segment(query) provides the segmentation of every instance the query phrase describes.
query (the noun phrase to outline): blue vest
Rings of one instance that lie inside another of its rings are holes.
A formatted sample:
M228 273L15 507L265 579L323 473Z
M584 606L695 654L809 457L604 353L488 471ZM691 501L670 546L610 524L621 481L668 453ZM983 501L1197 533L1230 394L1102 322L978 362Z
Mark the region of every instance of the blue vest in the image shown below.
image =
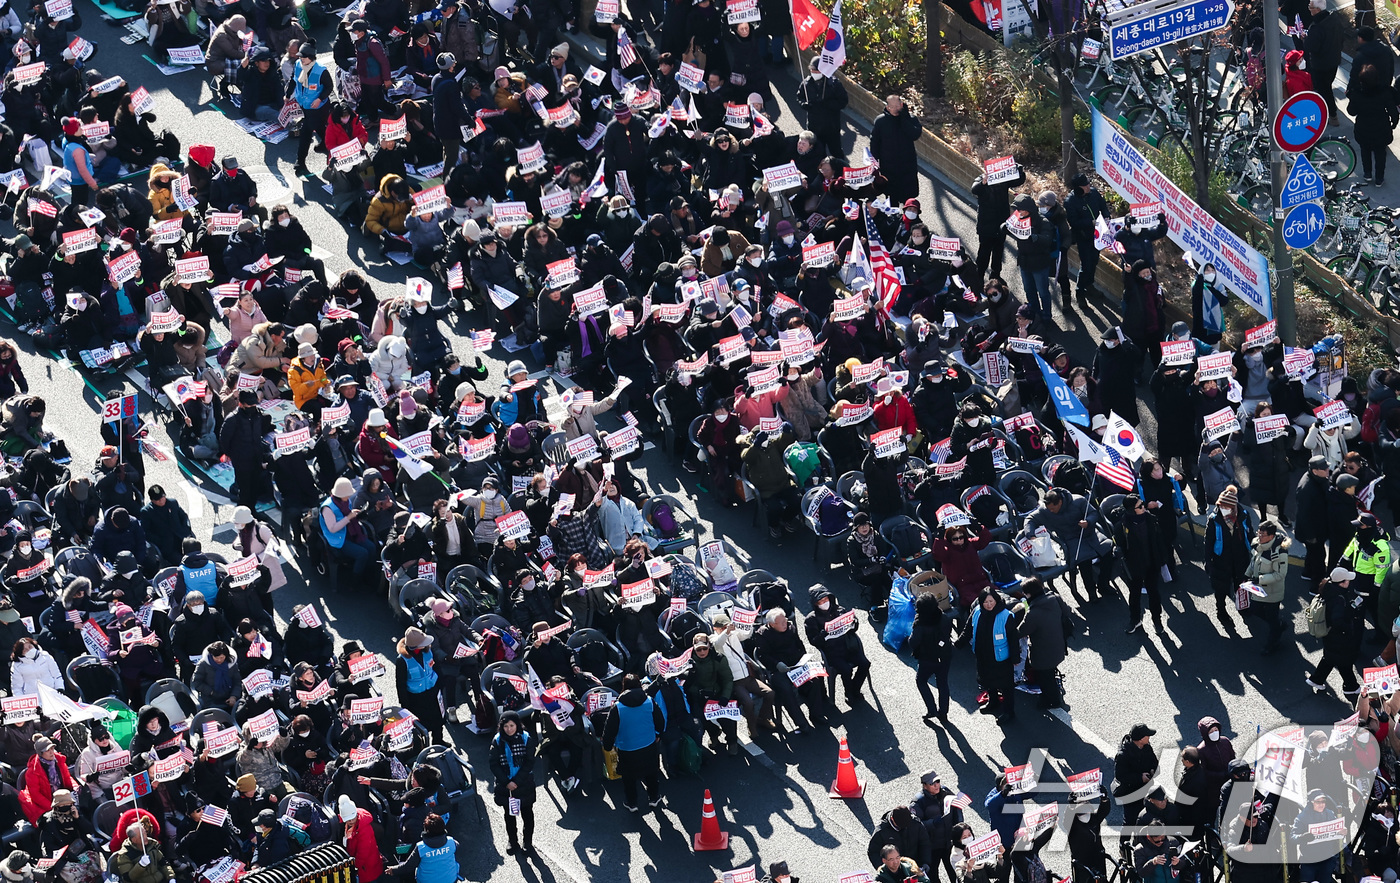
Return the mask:
M311 86L302 85L299 68L293 74L295 85L294 97L300 107L304 109L310 109L314 101L321 98L323 107L331 96L320 94L321 77L326 69L318 63L314 63L307 73L306 80Z
M183 564L180 567L186 595L194 591L200 592L209 606L216 606L217 602L218 588L216 566L212 561L207 561L204 566L197 568L191 568Z
M67 142L63 149L63 166L70 174L70 186L85 186L85 182L81 175L75 156L76 150L85 149L83 145L76 142ZM91 154L89 151L85 156L85 163L86 169L91 175L92 169Z
M653 744L656 739L652 699L646 698L641 705L634 707L618 703L613 706L615 712L619 715L618 730L614 747L620 751L633 751L645 748Z
M1009 657L1009 645L1007 634L1006 624L1011 615L1009 609L1003 608L997 614L992 627L994 654L996 661L1006 661ZM976 652L977 629L980 617L984 611L979 603L973 613L971 638L972 648Z
M322 533L330 547L336 549L343 548L348 530L348 525L344 526L338 531L332 531L324 513L325 508L329 506L340 517L339 511L335 505L333 497L329 496L321 503L319 520Z
M433 848L421 841L417 845L419 860L416 875L417 883L457 883L459 876L459 866L455 856L457 844L453 838L447 837L447 844L438 848Z
M403 657L408 670L407 685L409 692L416 694L421 694L433 688L437 682L437 676L431 664L420 663L416 658L411 656ZM424 654L426 659L431 660L430 654Z

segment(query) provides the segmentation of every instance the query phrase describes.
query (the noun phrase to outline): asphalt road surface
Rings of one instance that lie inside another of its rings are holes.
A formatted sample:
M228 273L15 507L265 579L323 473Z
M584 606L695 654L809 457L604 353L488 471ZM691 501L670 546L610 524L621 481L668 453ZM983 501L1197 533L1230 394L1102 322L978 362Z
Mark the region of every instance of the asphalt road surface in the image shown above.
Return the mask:
M548 881L709 880L730 868L788 860L794 873L810 881L831 881L849 871L866 869L865 844L883 812L916 796L921 772L938 769L945 784L972 795L976 815L997 771L1042 750L1050 756L1042 779L1101 766L1110 778L1113 747L1134 722L1145 721L1160 731L1159 744L1197 743L1196 720L1216 715L1241 749L1257 731L1285 720L1327 725L1349 713L1337 696L1314 696L1302 679L1321 648L1305 631L1270 658L1257 655L1262 641L1239 624L1229 635L1217 631L1198 551L1184 533L1182 577L1165 588L1167 633L1126 636L1127 605L1114 599L1073 611L1079 631L1063 669L1070 711L1051 716L1034 709L1034 697L1019 694L1020 719L1005 730L976 711L971 654L961 650L952 668L953 708L947 729L923 724L910 660L881 646L862 612L860 632L874 667L867 700L850 709L842 700L838 733L846 734L866 788L864 800L832 800L826 794L836 772L837 736L824 733L788 738L761 736L737 757L709 756L700 776L664 782L669 808L639 816L620 810L620 783L566 798L554 782L543 787L536 809L538 857L528 861L505 856L501 811L490 802L486 739L454 727L452 738L474 763L486 800L482 822L471 809L453 821L466 879ZM121 29L108 27L83 3L84 36L100 45L96 68L150 89L161 125L178 133L183 143L212 142L221 156L232 152L259 183L261 204L289 202L334 272L359 265L374 279L381 297L396 292L407 274L381 260L374 244L328 215L319 183L293 176L294 142L269 147L248 135L208 104L212 93L202 72L164 76L134 47L120 43ZM812 537L802 532L772 543L751 525L751 509L722 510L659 451L650 451L636 465L649 488L693 499L706 538L723 537L740 550L741 565L768 568L787 578L799 610L808 610L807 587L818 581L832 587L846 605L859 607L859 593L841 571L814 567ZM335 595L321 579L299 579L293 564L275 602L283 621L296 603L315 602L339 640L356 639L389 654L403 627L389 614L383 593L354 585ZM49 427L68 442L78 469L92 463L99 447L96 398L76 372L34 351L23 339L23 364L34 391L49 400ZM192 483L171 463L151 463L148 483L161 483L190 512L197 535L223 547L230 537L231 505L216 489ZM922 183L924 215L938 233L976 241L967 202L925 175ZM1114 310L1102 303L1054 338L1085 364ZM692 853L704 788L712 789L730 845L726 852ZM788 100L797 85L786 67L773 83L783 106L774 121L789 133L801 128ZM477 322L470 313L454 317L449 334L460 345ZM493 389L500 381L506 354L498 347L490 351ZM1286 608L1290 620L1301 608L1296 567ZM1050 848L1045 861L1058 878L1068 871L1068 861ZM1156 423L1148 413L1141 428L1151 449ZM864 140L848 130L848 148ZM1166 757L1163 770L1180 770ZM313 153L313 172L323 159Z

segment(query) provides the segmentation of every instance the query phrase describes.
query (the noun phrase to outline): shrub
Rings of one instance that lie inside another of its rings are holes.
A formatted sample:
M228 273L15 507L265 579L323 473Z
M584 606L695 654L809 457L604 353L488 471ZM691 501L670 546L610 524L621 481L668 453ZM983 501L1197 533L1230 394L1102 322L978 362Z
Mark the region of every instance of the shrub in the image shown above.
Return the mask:
M842 5L847 44L850 48L846 64L849 74L867 88L877 93L902 91L911 86L921 89L924 73L925 26L921 0L850 0Z
M1059 157L1061 145L1060 114L1059 104L1039 97L1031 91L1022 91L1016 95L1013 104L1013 121L1017 129L1020 140L1029 153L1052 162Z

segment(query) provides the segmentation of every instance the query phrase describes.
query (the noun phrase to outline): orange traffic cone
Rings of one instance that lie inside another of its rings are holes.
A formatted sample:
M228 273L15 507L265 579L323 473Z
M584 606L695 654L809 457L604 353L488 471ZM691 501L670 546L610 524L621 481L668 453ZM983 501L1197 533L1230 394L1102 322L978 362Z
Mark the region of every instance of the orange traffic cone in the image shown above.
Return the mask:
M858 799L863 796L864 784L857 779L854 763L846 740L843 736L840 741L837 776L829 790L829 798L839 798Z
M726 849L728 844L728 834L720 831L715 809L710 791L706 788L702 810L702 820L701 831L693 837L693 847L695 851L712 851Z

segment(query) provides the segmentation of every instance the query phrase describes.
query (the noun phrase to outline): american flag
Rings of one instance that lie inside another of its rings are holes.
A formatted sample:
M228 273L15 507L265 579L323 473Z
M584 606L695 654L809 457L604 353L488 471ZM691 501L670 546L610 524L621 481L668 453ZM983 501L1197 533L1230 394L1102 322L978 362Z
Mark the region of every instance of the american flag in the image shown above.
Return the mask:
M1105 448L1106 458L1096 464L1096 474L1113 484L1126 490L1133 490L1136 486L1136 477L1131 467L1125 465L1126 461L1119 453L1111 448Z
M639 59L635 48L630 37L625 29L620 29L618 33L617 47L620 66L624 69L637 63Z
M76 610L68 610L65 615L68 621L74 624L81 624L82 620L82 615L80 611Z
M213 825L217 827L222 826L226 823L228 816L226 809L216 807L208 804L203 810L201 818L201 824L205 823Z
M901 290L901 286L888 251L882 243L867 207L863 212L865 220L869 250L869 260L874 274L875 288L880 300L881 309L888 314Z
M971 798L963 792L959 792L952 800L952 806L965 810L969 809L971 805Z
M463 270L461 262L459 261L447 270L447 282L450 289L459 289L464 287Z
M531 102L535 102L542 101L548 94L547 88L537 83L529 86L524 93L527 99Z
M1287 35L1302 38L1307 35L1307 30L1303 25L1300 15L1295 15L1295 22L1288 28Z

